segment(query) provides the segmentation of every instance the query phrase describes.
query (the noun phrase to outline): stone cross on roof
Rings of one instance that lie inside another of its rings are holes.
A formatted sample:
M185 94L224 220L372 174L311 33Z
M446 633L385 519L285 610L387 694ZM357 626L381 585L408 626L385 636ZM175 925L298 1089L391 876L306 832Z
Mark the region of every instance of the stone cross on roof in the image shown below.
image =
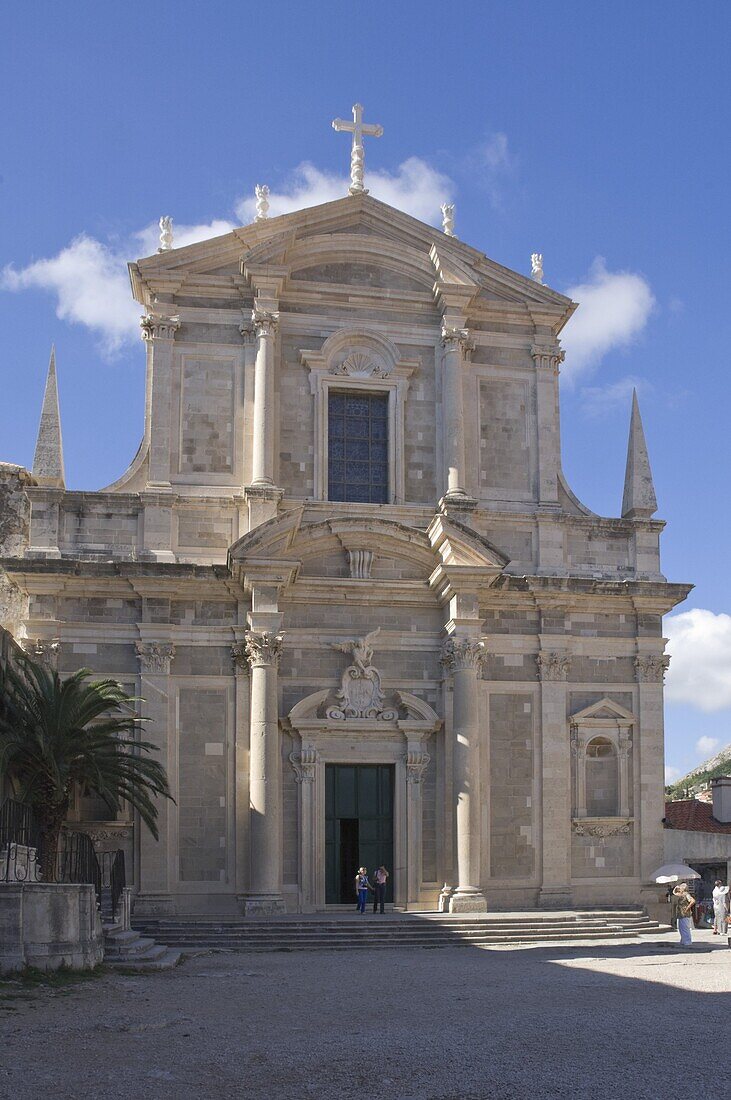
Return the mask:
M364 186L364 154L363 136L381 137L383 133L383 127L377 124L363 124L363 105L355 104L352 109L353 117L353 123L336 117L331 126L337 131L352 133L351 164L351 184L348 192L353 195L360 193L364 194L368 193Z

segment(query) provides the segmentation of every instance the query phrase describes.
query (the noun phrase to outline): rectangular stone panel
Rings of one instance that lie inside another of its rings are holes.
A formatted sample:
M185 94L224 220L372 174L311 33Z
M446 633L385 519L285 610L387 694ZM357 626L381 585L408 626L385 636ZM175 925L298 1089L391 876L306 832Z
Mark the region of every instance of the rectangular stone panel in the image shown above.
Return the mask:
M233 535L233 517L220 514L220 508L203 511L184 510L178 514L178 543L181 548L211 548L219 550L226 550L234 540Z
M482 379L479 385L479 421L480 427L479 482L481 490L496 490L525 493L531 489L530 450L528 427L528 408L529 392L528 383L506 379Z
M633 875L633 839L631 831L608 837L579 836L574 832L572 836L572 877L576 879L593 878L609 878Z
M224 882L226 878L227 773L228 713L228 696L225 688L180 688L178 698L178 828L180 881L186 882Z
M180 436L179 473L232 473L233 465L234 399L235 358L229 359L185 356L181 365Z
M534 873L535 848L533 809L534 728L534 699L530 693L502 694L494 693L489 696L490 829L490 873L492 877L502 879L529 879Z

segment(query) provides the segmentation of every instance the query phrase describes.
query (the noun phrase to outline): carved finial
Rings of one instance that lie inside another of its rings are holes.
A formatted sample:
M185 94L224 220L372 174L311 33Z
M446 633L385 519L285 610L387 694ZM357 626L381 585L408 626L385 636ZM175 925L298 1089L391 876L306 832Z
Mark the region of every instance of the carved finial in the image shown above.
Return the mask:
M52 346L51 352L32 470L33 474L41 485L58 488L65 488L65 478L61 426L56 373L55 346Z
M445 203L441 205L442 219L442 231L446 234L444 235L454 236L454 223L455 205L450 203Z
M630 519L651 517L657 509L657 502L644 432L639 407L636 390L633 390L631 419L628 446L622 509L622 518Z
M359 104L355 104L352 109L353 117L353 123L336 117L331 126L337 131L352 133L351 162L351 184L348 191L352 195L368 193L364 186L364 159L365 153L363 143L363 136L381 137L383 133L383 127L377 124L366 124L362 122L363 106Z
M543 257L543 253L531 253L531 278L542 286L544 282Z
M256 214L255 221L260 222L268 219L269 203L268 199L270 192L270 188L266 185L255 184L256 208Z
M170 216L163 216L159 219L160 239L160 247L157 249L159 253L171 250L173 246L173 218Z

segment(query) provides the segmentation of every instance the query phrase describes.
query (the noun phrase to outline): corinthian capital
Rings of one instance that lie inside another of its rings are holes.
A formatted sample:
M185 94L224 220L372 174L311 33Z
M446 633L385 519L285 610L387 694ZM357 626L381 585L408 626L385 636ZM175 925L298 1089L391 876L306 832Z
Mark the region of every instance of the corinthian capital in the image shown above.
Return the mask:
M279 313L257 309L252 310L252 322L257 338L263 337L274 336L279 323Z
M636 656L635 663L637 674L637 678L639 682L662 682L666 671L670 663L670 655L649 655Z
M298 752L293 752L289 754L289 760L295 773L295 778L297 783L307 783L314 782L318 758L318 754L316 750L311 748L305 748Z
M421 784L424 778L425 773L431 758L428 753L421 751L410 751L405 755L406 773L407 784Z
M558 374L560 364L564 361L565 353L558 344L542 345L534 343L531 347L531 354L538 369L550 371L555 374Z
M479 670L486 655L484 642L478 639L470 638L449 638L443 643L441 661L448 672L452 673L466 669Z
M171 665L175 652L175 646L171 643L149 642L138 642L136 644L136 651L140 664L142 673L151 674L169 674Z
M455 326L451 326L444 322L441 331L441 341L446 351L459 350L466 355L474 349L474 344L470 335L469 329Z
M571 662L570 656L554 652L540 653L537 656L537 662L541 680L552 681L565 681L567 678Z
M180 327L180 322L178 317L166 317L147 314L141 318L140 325L142 337L143 341L162 340L173 340L176 332Z
M23 648L25 652L37 662L43 664L48 668L53 671L57 670L58 662L58 655L60 643L58 639L26 639L23 643Z
M273 666L278 667L281 656L283 641L283 634L266 631L261 632L253 631L248 631L246 635L246 654L251 668Z
M231 646L231 653L235 674L248 673L249 669L249 663L246 643L236 643Z

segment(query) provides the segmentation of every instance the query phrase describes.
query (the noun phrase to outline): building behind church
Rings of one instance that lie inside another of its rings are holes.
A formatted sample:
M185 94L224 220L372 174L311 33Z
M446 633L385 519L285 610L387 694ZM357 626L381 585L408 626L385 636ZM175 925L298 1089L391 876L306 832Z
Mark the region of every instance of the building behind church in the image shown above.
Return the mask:
M249 914L314 910L351 902L357 866L387 864L394 903L414 910L444 904L454 910L637 902L663 854L663 615L685 597L689 586L668 583L661 571L656 503L639 410L633 405L622 517L605 519L578 502L561 469L558 388L561 331L576 305L539 281L510 271L479 251L360 192L325 205L257 222L201 244L163 250L129 267L147 359L145 425L139 450L120 480L97 492L76 492L65 485L55 361L51 363L33 471L0 465L0 619L29 651L67 674L82 665L115 678L140 697L176 800L160 806L159 842L129 814L111 822L102 803L79 794L72 817L101 846L125 848L134 879L138 914Z

